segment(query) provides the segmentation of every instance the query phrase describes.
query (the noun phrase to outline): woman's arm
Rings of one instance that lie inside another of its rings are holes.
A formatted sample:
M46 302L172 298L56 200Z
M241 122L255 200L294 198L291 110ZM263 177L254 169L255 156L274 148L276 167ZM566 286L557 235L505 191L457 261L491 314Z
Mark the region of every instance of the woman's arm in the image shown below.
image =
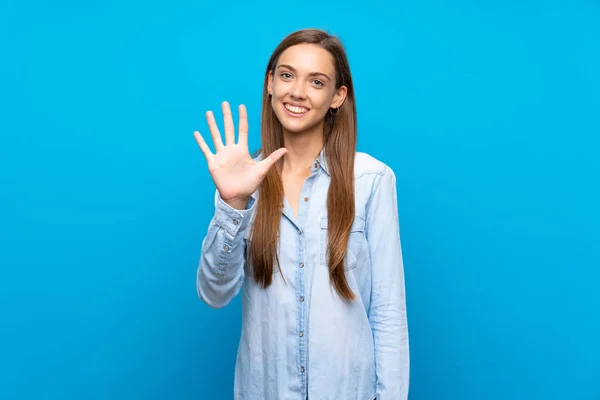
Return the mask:
M224 307L239 291L242 285L244 276L245 253L244 232L248 229L249 221L255 201L251 196L255 193L271 167L288 151L284 148L277 149L259 162L254 161L248 152L248 124L246 108L242 105L239 106L239 131L237 144L235 140L234 126L229 102L222 102L226 140L224 144L211 110L206 115L216 152L214 155L199 131L195 131L194 136L207 161L209 171L217 189L215 196L215 213L202 244L202 252L197 274L197 291L200 298L214 308ZM236 209L229 205L241 207L246 206L245 210ZM247 205L242 203L241 199L248 199ZM228 199L228 204L222 199Z
M215 212L208 229L207 235L203 240L200 260L197 272L196 286L199 297L212 308L221 308L228 304L238 293L242 285L244 277L245 253L245 243L244 238L254 206L255 200L251 197L245 210L236 210L223 201L217 189L215 193Z
M387 165L372 196L367 213L367 226L366 231L372 267L372 290L369 316L374 338L377 384L377 400L404 400L408 398L409 380L409 347L403 262L401 248L395 174Z

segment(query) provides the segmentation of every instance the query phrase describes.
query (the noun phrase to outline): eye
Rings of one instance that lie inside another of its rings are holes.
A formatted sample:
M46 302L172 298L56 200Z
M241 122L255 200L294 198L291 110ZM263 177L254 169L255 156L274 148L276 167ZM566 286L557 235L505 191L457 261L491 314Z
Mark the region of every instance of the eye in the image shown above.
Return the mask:
M318 80L313 80L313 82L314 82L319 86L321 87L325 85L324 84L322 81Z
M287 72L284 72L280 74L280 76L287 79L291 78L291 74Z

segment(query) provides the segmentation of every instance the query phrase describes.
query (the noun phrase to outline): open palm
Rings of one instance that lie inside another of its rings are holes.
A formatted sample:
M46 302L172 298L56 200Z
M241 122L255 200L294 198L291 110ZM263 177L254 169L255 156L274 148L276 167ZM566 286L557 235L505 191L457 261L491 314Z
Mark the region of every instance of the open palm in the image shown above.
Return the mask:
M271 167L288 151L284 148L280 148L261 161L255 162L249 154L248 145L248 122L246 109L244 105L239 105L239 129L238 140L236 144L232 114L228 102L223 102L222 107L224 120L225 144L223 144L221 135L218 129L213 112L207 111L206 116L213 141L216 154L213 154L201 135L198 131L194 131L194 136L206 158L211 176L223 200L227 202L236 201L244 201L250 198L251 194L255 192Z

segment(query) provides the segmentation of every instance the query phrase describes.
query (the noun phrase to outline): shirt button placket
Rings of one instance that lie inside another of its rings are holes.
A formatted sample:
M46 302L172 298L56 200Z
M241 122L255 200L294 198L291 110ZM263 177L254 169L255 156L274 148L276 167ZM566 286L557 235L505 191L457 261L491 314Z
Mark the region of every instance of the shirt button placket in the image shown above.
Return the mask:
M298 303L300 310L299 310L302 316L298 325L298 329L297 333L300 341L301 354L299 362L300 364L300 371L302 375L303 385L305 388L306 383L304 378L306 369L305 368L306 355L305 354L306 350L306 346L304 342L304 331L306 322L304 318L305 312L304 302L305 302L303 286L303 282L304 270L305 265L303 261L299 261L298 266L300 269L299 274L301 281L299 284L300 293L298 293L297 297ZM303 239L304 231L301 229L298 230L299 236L299 244L302 249L303 243ZM309 200L308 196L303 198L305 204ZM299 257L303 257L303 252L301 252Z

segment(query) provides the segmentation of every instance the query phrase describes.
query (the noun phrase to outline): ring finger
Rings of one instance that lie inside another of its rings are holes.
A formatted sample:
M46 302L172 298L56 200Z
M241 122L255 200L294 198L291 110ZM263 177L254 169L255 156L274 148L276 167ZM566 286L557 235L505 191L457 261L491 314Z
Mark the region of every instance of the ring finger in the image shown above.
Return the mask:
M221 135L217 126L216 121L214 115L212 111L207 111L206 116L207 120L211 134L215 148L215 152L219 152L223 146Z

